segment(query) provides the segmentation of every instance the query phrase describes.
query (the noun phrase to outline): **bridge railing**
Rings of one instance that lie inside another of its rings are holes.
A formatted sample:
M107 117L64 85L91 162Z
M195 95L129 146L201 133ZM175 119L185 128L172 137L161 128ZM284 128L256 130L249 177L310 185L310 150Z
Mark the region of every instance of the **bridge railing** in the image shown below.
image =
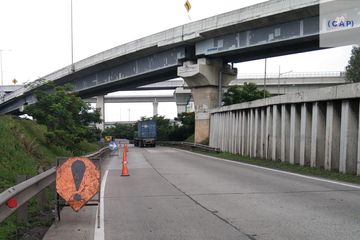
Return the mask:
M274 97L217 108L211 111L210 126L210 147L219 148L223 151L241 155L278 161L305 166L317 167L341 172L360 175L360 128L360 83L341 85Z
M21 206L27 202L36 195L40 192L46 187L55 182L56 176L56 166L50 169L23 182L14 186L9 188L0 194L0 223L17 210ZM94 153L84 156L91 159L95 159L107 153L109 149L108 147L105 147ZM17 203L17 207L11 208L7 205L9 199L15 199Z
M280 78L318 78L335 77L344 78L345 76L345 72L341 71L327 71L325 72L291 72L283 74L281 74ZM239 73L238 75L238 79L264 79L264 74L254 73ZM266 76L267 79L277 79L279 78L279 74L277 73L267 73Z

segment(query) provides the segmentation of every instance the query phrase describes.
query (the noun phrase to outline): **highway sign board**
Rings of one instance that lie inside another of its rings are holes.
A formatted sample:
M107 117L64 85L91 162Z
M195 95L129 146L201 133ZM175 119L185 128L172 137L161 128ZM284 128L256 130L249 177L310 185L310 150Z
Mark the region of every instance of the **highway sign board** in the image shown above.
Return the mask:
M100 181L100 172L93 162L87 158L83 157L73 157L66 160L61 166L57 168L56 175L56 190L59 195L77 212L99 191Z
M115 151L118 149L118 146L116 142L115 141L111 141L109 144L109 146L110 150Z
M112 136L106 136L104 137L106 142L108 142L112 141Z

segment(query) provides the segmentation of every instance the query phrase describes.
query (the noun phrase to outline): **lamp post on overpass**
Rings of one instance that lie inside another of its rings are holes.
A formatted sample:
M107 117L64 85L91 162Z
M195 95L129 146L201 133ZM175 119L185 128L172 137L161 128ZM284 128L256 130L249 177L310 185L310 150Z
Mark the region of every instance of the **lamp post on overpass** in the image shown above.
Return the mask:
M281 73L281 67L279 64L279 68L278 81L278 91L277 91L279 96L280 92L280 79L281 75L287 74L293 72L293 70L291 70L287 72Z
M1 81L1 86L5 85L4 84L3 77L3 64L2 53L5 51L12 51L10 50L6 50L0 49L0 67Z
M73 61L73 1L71 0L71 71L74 72L75 72L75 69Z

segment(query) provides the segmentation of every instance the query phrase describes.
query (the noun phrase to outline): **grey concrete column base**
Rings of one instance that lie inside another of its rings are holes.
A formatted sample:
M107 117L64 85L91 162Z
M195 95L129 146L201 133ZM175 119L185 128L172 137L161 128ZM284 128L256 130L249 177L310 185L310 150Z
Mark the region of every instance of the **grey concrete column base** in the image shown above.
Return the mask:
M195 143L201 143L209 138L210 116L209 110L213 108L217 107L218 101L218 88L213 86L207 86L209 87L193 88L192 90L195 106Z

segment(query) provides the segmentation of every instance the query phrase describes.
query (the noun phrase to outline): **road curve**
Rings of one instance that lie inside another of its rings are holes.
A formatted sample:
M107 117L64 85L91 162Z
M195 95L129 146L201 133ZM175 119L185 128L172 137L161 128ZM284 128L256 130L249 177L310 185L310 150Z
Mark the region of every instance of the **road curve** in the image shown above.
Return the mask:
M130 148L128 157L130 177L120 177L120 158L115 156L108 159L105 169L109 169L104 196L105 208L104 219L105 227L105 239L221 239L315 239L319 240L340 239L360 239L360 188L325 182L239 164L231 162L227 162L171 148L158 147L144 149Z

